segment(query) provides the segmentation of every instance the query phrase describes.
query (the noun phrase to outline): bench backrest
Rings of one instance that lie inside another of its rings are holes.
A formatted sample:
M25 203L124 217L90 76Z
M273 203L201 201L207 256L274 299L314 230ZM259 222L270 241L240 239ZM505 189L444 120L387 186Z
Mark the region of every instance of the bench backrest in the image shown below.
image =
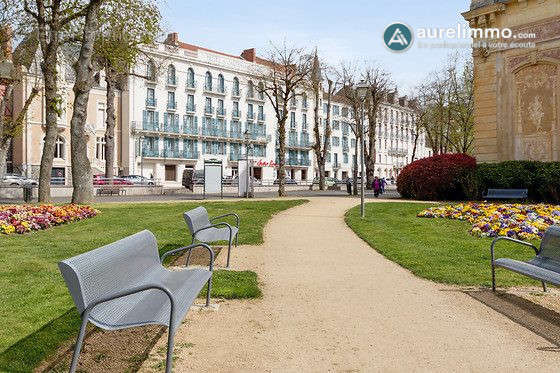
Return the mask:
M137 285L148 272L161 266L158 254L157 242L154 236L150 231L145 230L115 242L59 262L59 268L80 314L86 309L89 303L103 296Z
M547 230L541 242L540 248L538 256L553 259L560 261L560 226L550 226Z
M487 194L487 196L491 197L518 198L527 198L528 194L528 190L526 189L488 189Z
M191 234L194 234L198 230L205 227L211 225L209 220L209 216L207 210L201 206L194 209L188 211L184 213L184 218L190 230Z

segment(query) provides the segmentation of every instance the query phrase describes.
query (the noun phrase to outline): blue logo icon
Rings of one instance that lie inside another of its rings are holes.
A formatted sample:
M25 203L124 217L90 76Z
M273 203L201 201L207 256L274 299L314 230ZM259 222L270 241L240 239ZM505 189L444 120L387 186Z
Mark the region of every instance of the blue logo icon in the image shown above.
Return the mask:
M394 23L386 27L383 35L384 43L388 49L394 52L403 52L409 49L413 42L413 32L411 27L403 23Z

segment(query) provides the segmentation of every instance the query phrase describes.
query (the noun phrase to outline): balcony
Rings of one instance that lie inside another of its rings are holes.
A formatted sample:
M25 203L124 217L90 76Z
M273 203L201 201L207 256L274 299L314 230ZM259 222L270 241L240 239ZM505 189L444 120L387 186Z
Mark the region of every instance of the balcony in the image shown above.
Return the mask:
M240 91L238 88L237 90L233 89L232 92L232 97L237 98L241 97L240 96Z
M225 87L226 86L219 86L217 87L216 88L215 93L225 95L226 90Z
M248 112L247 115L247 120L252 120L250 121L254 120L255 117L254 112Z
M175 101L168 101L167 104L167 110L171 110L172 111L176 110L177 106L177 102Z
M202 127L202 134L203 136L220 137L224 137L224 138L228 137L227 135L227 131L224 129L216 127Z
M168 148L163 150L163 157L166 158L180 158L180 153L178 148Z
M287 158L286 159L286 164L290 166L310 166L310 159L301 157L300 158L294 157L289 157Z
M198 126L194 125L184 125L183 128L183 133L189 135L199 135L199 130Z
M213 115L214 113L214 107L212 106L205 106L204 110L204 114L207 115Z
M241 152L230 152L229 157L230 161L238 161L243 158L243 156Z
M196 105L193 103L186 105L186 113L189 114L194 114L196 110Z
M348 150L349 152L349 148L348 144L343 144L342 147L343 151L347 152Z
M241 131L237 130L231 130L229 133L229 138L234 139L244 139L244 135Z
M186 149L181 153L181 157L180 158L192 160L197 160L199 157L199 152L195 151L191 149Z
M143 121L142 124L142 129L146 131L159 131L159 123L151 121Z
M259 113L257 117L257 121L260 122L264 122L266 117L264 113Z
M264 94L260 93L250 92L250 90L247 94L247 100L257 101L262 102L264 101Z
M195 91L196 89L196 84L195 80L187 80L186 89L186 91Z
M204 93L211 93L215 92L213 90L213 86L206 84L204 86Z
M233 110L232 113L232 118L237 118L238 120L241 116L241 111L239 110Z
M179 124L177 123L164 123L163 130L164 132L173 133L179 133Z
M141 152L143 157L148 157L153 158L160 157L159 150L156 148L149 148L143 147Z
M216 111L216 115L219 117L222 117L226 116L226 112L227 113L226 109L222 107L218 107Z
M166 85L169 87L176 87L177 85L177 81L176 77L168 77L166 81Z
M157 99L153 97L148 97L146 100L146 107L153 108L155 108L157 104Z

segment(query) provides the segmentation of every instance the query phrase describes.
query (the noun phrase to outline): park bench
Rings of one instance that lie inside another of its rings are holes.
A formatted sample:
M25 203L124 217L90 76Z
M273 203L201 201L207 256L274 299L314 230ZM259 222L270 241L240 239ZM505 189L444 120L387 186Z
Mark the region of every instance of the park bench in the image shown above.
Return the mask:
M105 187L101 187L97 189L97 193L99 196L104 195L115 195L126 194L126 190L123 188L116 186L107 186Z
M527 199L528 195L528 189L488 189L487 194L482 197L485 199L501 199L505 200L512 199Z
M531 243L503 236L498 237L494 239L491 245L492 288L495 292L495 267L501 267L541 281L543 289L546 292L546 283L560 285L560 226L552 226L547 229L541 243L539 249ZM496 243L503 240L509 241L532 248L535 252L536 256L527 262L504 258L495 259L494 250Z
M145 325L156 324L168 326L168 340L166 366L166 372L171 372L174 335L191 306L203 287L207 284L206 306L209 305L214 256L212 249L204 243L196 244L169 251L159 258L156 239L151 232L145 230L107 245L59 262L59 267L76 307L82 318L82 323L74 350L70 372L75 372L88 321L105 330L115 330ZM187 251L200 246L209 251L210 259L209 268L188 268L176 271L170 271L163 267L163 262L166 257Z
M187 224L191 234L192 242L193 243L197 240L201 242L208 243L220 241L228 241L228 250L226 267L229 268L230 262L230 254L232 242L235 238L235 247L238 243L239 221L239 216L234 213L230 213L210 218L207 211L204 207L201 206L184 213L184 218ZM232 226L226 222L212 223L227 216L234 216L236 220L236 226ZM187 257L187 266L190 256L190 251Z

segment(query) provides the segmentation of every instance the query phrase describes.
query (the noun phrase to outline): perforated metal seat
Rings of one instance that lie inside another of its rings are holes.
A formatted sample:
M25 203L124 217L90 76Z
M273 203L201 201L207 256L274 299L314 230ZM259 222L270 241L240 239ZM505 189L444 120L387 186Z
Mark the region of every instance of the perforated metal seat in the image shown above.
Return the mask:
M209 304L214 255L210 247L202 243L173 250L159 258L156 239L152 233L146 230L110 244L60 262L59 267L78 310L82 317L82 325L76 346L70 372L75 371L86 325L90 322L106 330L113 330L151 324L165 325L169 327L167 372L171 370L171 359L174 333L204 285L208 285L206 304ZM198 268L171 271L163 267L163 259L168 256L191 250L199 246L205 247L210 253L210 269Z
M235 240L235 246L237 246L240 220L238 215L234 213L230 213L210 218L207 211L203 206L200 206L184 213L184 218L191 234L191 238L193 243L197 240L201 242L209 243L221 241L228 241L228 245L227 262L226 267L229 267L230 263L231 248L233 240ZM212 223L215 221L232 215L236 220L236 225L232 226L226 222ZM187 262L188 264L189 257L187 257Z
M539 249L530 243L506 237L498 237L493 240L491 247L492 285L493 290L495 290L495 267L501 267L541 281L544 291L546 291L546 287L545 283L550 283L556 285L560 285L560 226L552 226L547 229L543 238ZM508 258L503 258L495 259L494 250L496 243L501 240L505 240L517 243L532 248L535 252L536 256L532 259L526 262L516 260Z

